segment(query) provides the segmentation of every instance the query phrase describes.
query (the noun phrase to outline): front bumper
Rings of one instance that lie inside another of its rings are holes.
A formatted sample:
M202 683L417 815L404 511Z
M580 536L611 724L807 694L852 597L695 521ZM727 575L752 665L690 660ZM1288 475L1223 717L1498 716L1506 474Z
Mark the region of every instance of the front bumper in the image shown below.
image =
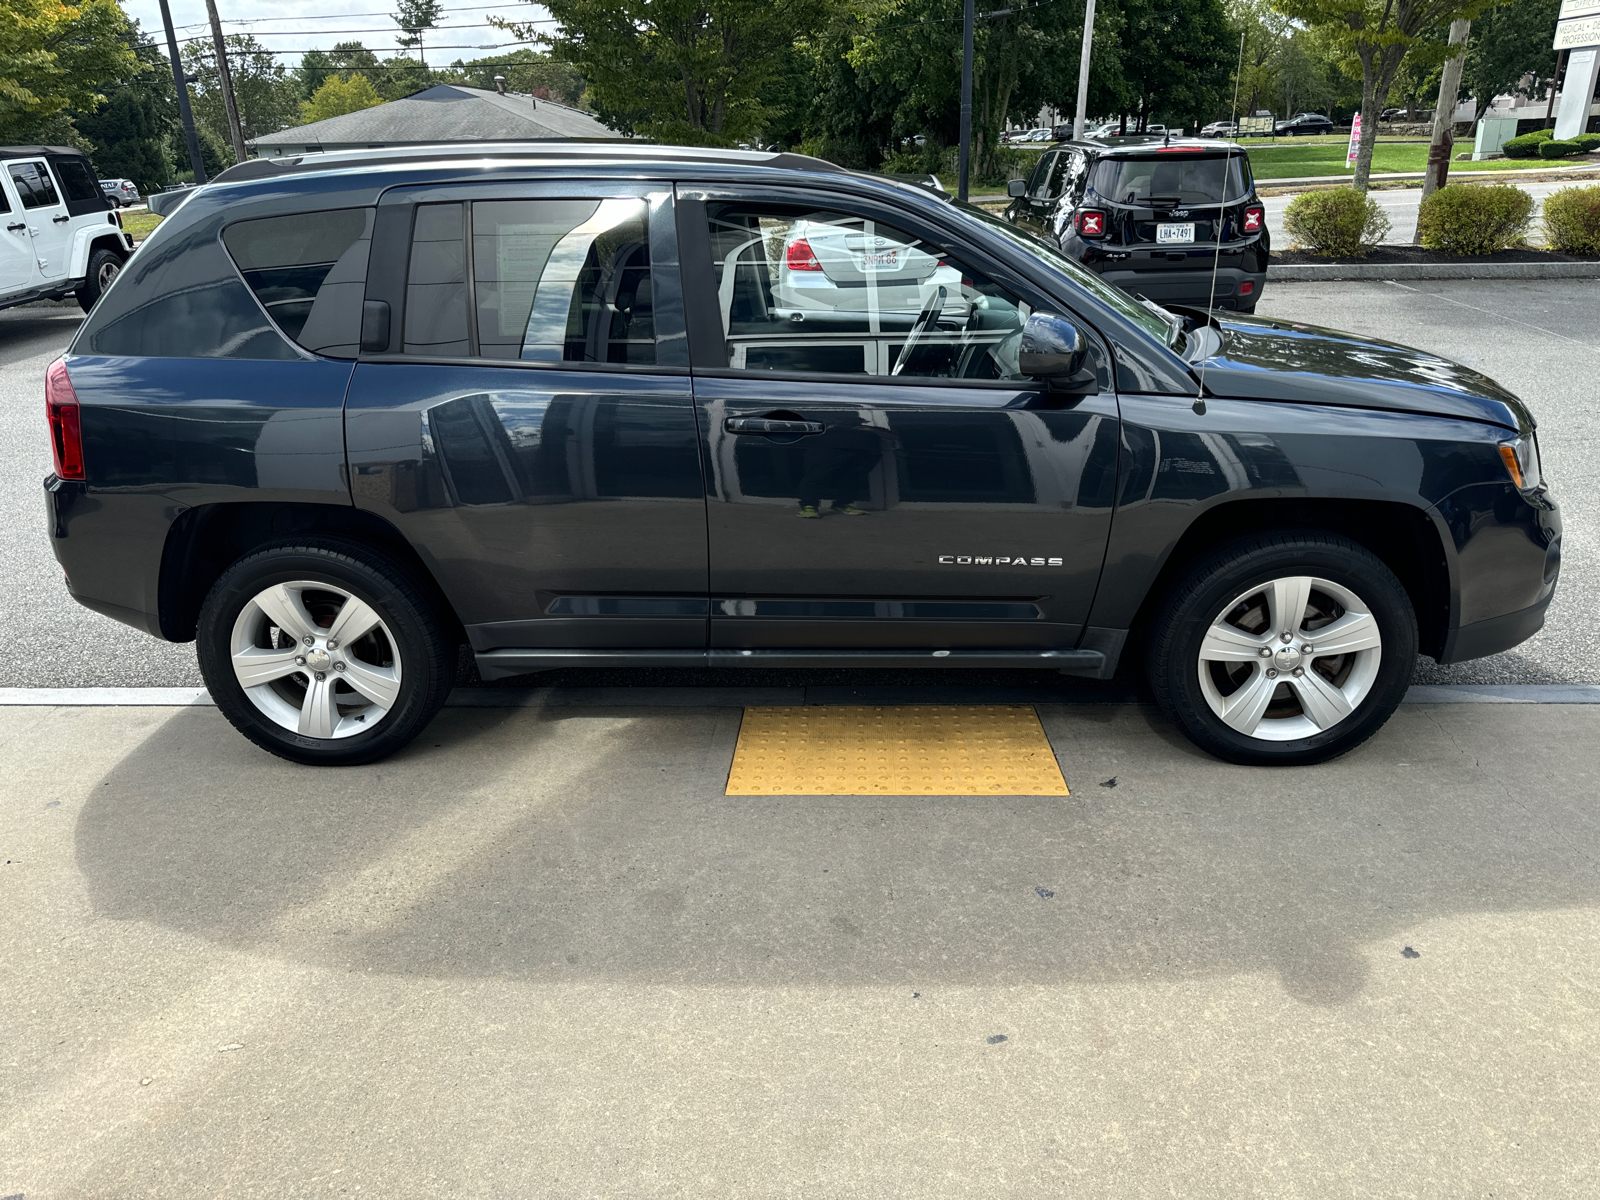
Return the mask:
M1519 644L1540 631L1559 582L1562 526L1559 510L1546 487L1525 495L1507 483L1470 485L1453 493L1436 508L1455 542L1459 586L1454 623L1446 634L1438 662L1448 664L1499 653Z

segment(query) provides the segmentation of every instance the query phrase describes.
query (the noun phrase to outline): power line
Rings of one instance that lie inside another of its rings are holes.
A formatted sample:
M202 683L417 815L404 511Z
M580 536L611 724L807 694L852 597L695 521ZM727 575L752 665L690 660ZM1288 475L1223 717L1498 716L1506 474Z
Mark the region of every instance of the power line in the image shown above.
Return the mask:
M426 47L428 51L455 49L495 49L520 46L535 45L536 41L528 40L484 45L461 44ZM332 47L316 47L304 49L271 49L262 47L243 52L233 52L234 54L301 55L312 51L327 52L332 51ZM381 64L378 68L363 67L335 68L337 70L354 69L407 69L404 67L392 68ZM199 55L203 58L215 58L215 51ZM192 42L199 41L203 39L187 39ZM433 69L419 66L415 69Z
M255 24L269 22L342 19L361 17L388 17L392 14L381 12L347 12L343 13L316 15L309 14L271 18L230 18L223 21L224 25L241 24ZM527 8L529 3L525 0L523 3L482 6L464 6L457 8L442 8L440 12L472 12ZM177 26L177 30L208 28L208 23L203 22ZM536 19L526 23L549 23L549 19Z
M374 33L381 34L403 32L398 26L357 29L266 31L253 32L243 35L254 38L264 36L281 36L292 37ZM470 29L496 27L487 22L475 24L462 24L431 27L437 29ZM183 43L212 40L209 34L200 34L178 40Z

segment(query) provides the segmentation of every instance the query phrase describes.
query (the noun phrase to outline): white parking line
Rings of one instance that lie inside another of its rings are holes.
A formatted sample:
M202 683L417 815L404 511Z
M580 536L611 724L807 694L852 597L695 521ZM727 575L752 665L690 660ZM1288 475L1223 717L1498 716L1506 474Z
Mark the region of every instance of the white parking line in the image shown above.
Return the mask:
M706 688L553 687L457 689L447 702L450 707L608 706L722 707L803 702L803 689L710 687ZM214 702L203 688L0 688L0 706L161 707L213 706ZM1407 692L1405 703L1600 704L1600 685L1413 685ZM961 689L939 687L940 702L957 703L984 701L985 688ZM1076 702L1094 701L1080 692L1069 698ZM1038 702L1047 702L1049 693L1041 688ZM1106 702L1125 702L1120 697Z

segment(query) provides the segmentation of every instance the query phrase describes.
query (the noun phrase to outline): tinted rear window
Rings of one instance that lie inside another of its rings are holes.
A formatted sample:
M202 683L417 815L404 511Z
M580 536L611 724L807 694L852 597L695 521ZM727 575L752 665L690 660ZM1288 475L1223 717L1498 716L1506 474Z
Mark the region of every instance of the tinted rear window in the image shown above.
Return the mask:
M1096 166L1093 181L1095 192L1112 202L1130 204L1186 204L1241 200L1248 194L1249 184L1243 155L1196 155L1173 153L1136 157L1103 158Z
M246 221L229 226L222 237L242 276L280 330L307 349L331 357L355 357L358 351L373 210L363 208L334 210Z
M104 197L85 161L78 159L59 158L54 161L54 166L64 192L69 200L78 200L103 201Z

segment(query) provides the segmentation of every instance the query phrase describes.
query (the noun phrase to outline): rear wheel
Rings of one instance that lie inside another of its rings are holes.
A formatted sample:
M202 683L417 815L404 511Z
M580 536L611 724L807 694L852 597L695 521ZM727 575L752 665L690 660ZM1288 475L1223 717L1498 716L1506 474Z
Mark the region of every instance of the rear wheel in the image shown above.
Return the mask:
M101 249L94 252L91 256L85 281L74 293L84 312L88 313L120 271L124 260L110 249Z
M1255 764L1309 764L1333 758L1361 744L1385 723L1405 694L1418 648L1415 617L1405 588L1378 558L1349 539L1313 532L1270 535L1226 545L1196 566L1172 594L1155 626L1149 659L1150 682L1163 709L1202 749L1230 761Z
M266 547L235 564L215 584L202 607L197 634L200 665L211 695L230 722L255 744L286 759L314 765L343 765L375 761L400 749L422 730L442 706L454 674L454 649L443 636L438 614L404 567L382 554L344 542L317 539Z

